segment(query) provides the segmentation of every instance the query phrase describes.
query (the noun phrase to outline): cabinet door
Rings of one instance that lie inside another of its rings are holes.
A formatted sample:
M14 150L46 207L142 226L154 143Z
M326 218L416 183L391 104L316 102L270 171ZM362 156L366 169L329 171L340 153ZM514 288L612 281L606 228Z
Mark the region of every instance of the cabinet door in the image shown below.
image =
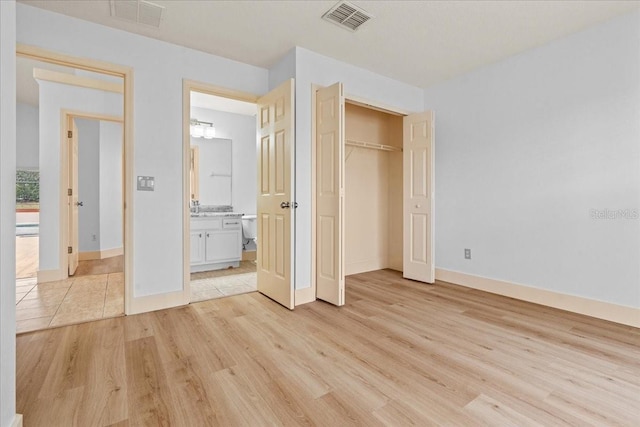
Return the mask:
M222 231L206 231L206 263L214 262L236 261L241 259L242 246L241 241L241 230L226 230Z
M200 264L204 263L205 259L205 252L204 237L205 231L201 230L196 231L190 231L190 265Z

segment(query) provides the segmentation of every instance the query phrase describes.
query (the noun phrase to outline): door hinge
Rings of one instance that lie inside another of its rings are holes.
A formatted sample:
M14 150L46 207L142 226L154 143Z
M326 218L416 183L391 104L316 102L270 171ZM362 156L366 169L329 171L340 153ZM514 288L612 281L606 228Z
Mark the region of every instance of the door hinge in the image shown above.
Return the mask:
M72 138L73 133L72 132L71 130L68 130L67 134L68 136L68 138Z
M68 188L68 193L67 191L68 196L72 196L72 189L70 188Z
M68 246L68 254L72 254L72 246Z

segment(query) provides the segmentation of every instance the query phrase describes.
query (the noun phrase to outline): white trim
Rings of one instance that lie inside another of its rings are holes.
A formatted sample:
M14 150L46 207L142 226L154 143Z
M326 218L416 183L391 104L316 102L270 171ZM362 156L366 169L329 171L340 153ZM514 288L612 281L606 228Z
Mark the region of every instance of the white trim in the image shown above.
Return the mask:
M124 254L124 250L122 246L118 248L114 248L96 251L92 251L82 252L79 253L79 261L92 260L97 260L109 258L122 255Z
M294 299L295 303L295 307L312 302L316 301L316 296L315 287L310 286L305 288L299 289L295 289L295 295Z
M388 268L389 263L386 259L382 258L375 258L366 260L353 262L345 265L344 269L345 271L345 276L356 274Z
M11 427L22 427L23 425L23 418L22 414L16 414L13 419L12 424L11 422Z
M68 269L62 270L54 269L56 270L39 270L37 273L37 283L43 283L62 280L66 279L68 276Z
M142 313L159 310L181 306L189 304L190 293L186 293L181 290L175 292L155 295L134 297L131 302L127 315L137 314Z
M610 303L533 287L442 269L436 269L436 280L452 283L475 289L564 310L614 322L640 328L640 308L629 307Z

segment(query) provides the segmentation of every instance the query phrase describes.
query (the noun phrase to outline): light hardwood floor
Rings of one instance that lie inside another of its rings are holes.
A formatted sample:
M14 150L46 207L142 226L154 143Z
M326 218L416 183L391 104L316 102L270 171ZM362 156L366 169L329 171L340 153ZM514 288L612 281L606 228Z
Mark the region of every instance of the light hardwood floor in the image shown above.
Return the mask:
M386 270L347 277L347 303L341 309L319 301L288 311L260 294L252 293L193 304L185 307L99 321L17 336L17 412L24 414L24 426L132 426L341 425L556 426L640 425L640 330L444 283L431 286L405 280L396 272Z

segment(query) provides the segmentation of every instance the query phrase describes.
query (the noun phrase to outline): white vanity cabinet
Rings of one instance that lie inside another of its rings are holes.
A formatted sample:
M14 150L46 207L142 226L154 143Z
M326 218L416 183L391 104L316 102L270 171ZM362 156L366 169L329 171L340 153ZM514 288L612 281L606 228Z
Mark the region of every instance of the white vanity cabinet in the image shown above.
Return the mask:
M231 267L238 267L242 256L242 240L241 217L237 216L216 217L204 216L191 218L191 227L190 258L191 272L197 272L220 269Z

